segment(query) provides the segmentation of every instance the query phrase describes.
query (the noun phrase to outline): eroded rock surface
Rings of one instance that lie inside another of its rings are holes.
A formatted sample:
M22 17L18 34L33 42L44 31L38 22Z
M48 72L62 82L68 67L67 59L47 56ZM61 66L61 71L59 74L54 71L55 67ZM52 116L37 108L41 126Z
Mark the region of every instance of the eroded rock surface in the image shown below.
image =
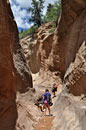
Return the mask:
M72 94L77 95L86 94L86 86L85 88L86 80L86 30L86 1L84 0L62 0L62 12L60 21L58 26L54 33L45 32L45 28L47 31L48 24L44 25L37 30L35 38L37 38L36 39L33 44L33 41L28 41L28 37L21 43L25 53L27 60L28 64L30 64L31 71L35 74L35 73L39 72L39 76L43 80L39 80L41 85L45 85L40 87L49 86L53 81L57 81L58 84L58 76L61 75L61 77L64 83L63 86L64 87L62 93L56 102L55 109L56 114L55 112L56 117L54 121L55 125L53 126L53 130L59 130L57 129L65 130L63 129L70 130L76 130L74 129L81 130L86 129L85 122L86 122L85 113L86 109L85 105L85 101L83 101L80 96L76 98L66 92L71 92ZM46 85L48 81L49 85ZM52 80L51 77L54 79L56 80ZM34 59L34 61L31 60ZM28 50L29 47L29 52Z
M65 94L60 94L59 98L58 99L57 101L56 99L54 110L55 111L54 115L56 115L56 117L54 121L53 122L54 126L53 124L52 130L70 130L68 129L73 130L85 130L86 128L85 121L86 123L86 113L85 115L86 107L86 98L80 97L74 97L73 95Z
M27 88L32 87L32 77L31 77L29 69L27 65L20 45L19 46L18 32L16 24L12 13L10 8L10 4L9 4L8 0L0 0L0 130L14 130L16 124L17 116L17 110L15 101L16 99L16 90L22 91L23 92L27 90Z
M85 86L86 82L86 42L84 41L79 50L77 54L76 55L75 61L72 63L70 65L65 75L64 82L67 86L68 88L69 86L69 92L74 93L72 94L77 95L86 94L86 84Z
M10 19L8 15L9 14L8 11L8 7L9 5L6 0L4 1L0 0L0 129L3 130L14 130L14 129L16 122L17 116L17 112L15 100L16 96L16 90L15 77L13 68L13 64L11 48L12 43L10 38L9 27L10 26L9 21Z
M24 50L25 56L30 67L32 73L34 74L40 71L40 69L45 67L45 63L44 63L47 58L48 60L52 47L53 37L53 33L49 33L49 31L52 27L52 23L49 23L45 24L38 29L35 33L35 35L33 39L31 36L29 36L21 40L21 44ZM47 65L49 63L46 63L46 67ZM47 70L47 67L46 68Z
M55 103L55 109L54 109L56 117L53 123L54 123L52 130L70 130L81 130L86 129L86 124L85 126L86 119L85 115L86 107L85 108L86 104L85 105L86 100L85 96L82 94L86 94L86 50L86 6L86 1L84 0L62 0L62 13L59 25L57 30L57 34L58 36L57 41L59 49L59 52L58 52L60 59L59 66L60 68L59 69L64 78L63 79L64 83L63 86L63 90L61 94L59 96ZM78 97L75 97L72 95L73 94L77 96ZM79 98L78 94L79 95L81 95ZM72 94L71 94L68 93L71 92Z
M51 31L53 27L52 28L53 24L51 23L47 23L43 25L37 30L36 29L35 35L33 40L31 37L32 36L28 36L22 39L21 42L22 47L24 51L25 56L27 60L27 62L29 65L32 73L35 74L39 72L39 74L41 85L44 84L42 85L47 84L49 85L53 83L53 82L57 80L59 83L60 81L58 77L58 75L60 75L58 64L59 62L59 55L57 54L58 52L57 35L57 31L55 31L55 33Z
M29 94L29 92L25 94L21 95L18 94L17 97L17 103L18 115L18 119L16 125L16 130L34 130L34 129L38 123L40 118L42 115L41 111L37 108L37 105L36 107L32 101L30 101L30 99L33 100L33 99L36 100L37 99L37 95L36 97L35 93L32 93L31 90Z
M70 63L74 61L76 54L78 51L80 47L84 40L85 42L86 40L86 30L85 32L86 24L86 2L83 0L78 0L80 1L75 0L71 1L73 0L67 1L68 0L63 0L62 3L62 13L60 21L58 28L58 34L57 32L58 38L59 48L60 64L60 69L63 73L64 74L68 67L69 67Z
M16 23L11 10L10 8L10 4L8 3L7 13L9 14L8 20L9 24L8 22L9 26L9 34L10 38L9 36L11 42L13 43L10 45L11 51L13 57L14 69L16 77L17 90L21 92L21 93L26 92L29 88L33 87L32 80L32 78L29 67L27 64L24 54L24 53L19 42L18 31Z
M65 84L65 86L67 86L73 94L78 95L82 94L83 92L85 95L86 91L85 86L84 86L86 78L85 66L86 62L86 44L85 46L86 38L86 30L85 32L86 26L86 1L68 1L64 0L63 2L62 0L62 13L58 29L58 37L59 49L60 65L60 69L63 74L65 74L64 80Z

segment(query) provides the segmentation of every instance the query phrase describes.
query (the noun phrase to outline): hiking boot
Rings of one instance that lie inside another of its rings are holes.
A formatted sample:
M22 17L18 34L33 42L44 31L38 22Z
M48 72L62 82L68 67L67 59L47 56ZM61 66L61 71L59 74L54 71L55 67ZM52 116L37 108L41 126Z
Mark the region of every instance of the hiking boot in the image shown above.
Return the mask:
M49 114L49 116L53 116L53 114Z
M55 94L52 98L56 97L56 96Z

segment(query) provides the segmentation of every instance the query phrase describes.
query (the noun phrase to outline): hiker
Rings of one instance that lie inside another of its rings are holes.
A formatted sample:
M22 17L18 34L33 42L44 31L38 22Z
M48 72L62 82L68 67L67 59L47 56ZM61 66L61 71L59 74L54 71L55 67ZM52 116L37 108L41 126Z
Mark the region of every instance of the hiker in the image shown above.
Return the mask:
M50 108L50 104L49 106L50 102L51 100L52 102L51 95L52 94L50 94L48 89L46 89L44 94L43 95L44 104L45 114L46 116L46 110L48 107L49 115L51 115Z
M43 111L43 97L42 96L38 97L38 98L35 103L35 104L41 111L42 113Z
M56 97L55 91L56 93L57 89L57 86L55 82L52 86L52 92L54 96L52 97Z

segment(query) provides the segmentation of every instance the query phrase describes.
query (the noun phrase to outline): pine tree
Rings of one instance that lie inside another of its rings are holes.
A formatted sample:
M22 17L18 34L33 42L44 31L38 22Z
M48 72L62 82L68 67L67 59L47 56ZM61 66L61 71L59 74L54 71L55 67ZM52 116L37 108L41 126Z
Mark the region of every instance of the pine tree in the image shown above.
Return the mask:
M30 22L34 22L34 25L38 27L41 26L42 22L43 10L44 6L43 5L45 1L43 0L38 0L40 1L34 0L32 0L32 4L31 2L32 7L28 9L30 10L28 11L30 11L32 16L31 17L29 20Z
M47 7L47 13L50 12L53 7L53 5L49 3Z
M57 21L61 12L61 0L56 1L54 4L50 4L50 2L47 7L47 11L45 16L44 19L46 22L53 21Z

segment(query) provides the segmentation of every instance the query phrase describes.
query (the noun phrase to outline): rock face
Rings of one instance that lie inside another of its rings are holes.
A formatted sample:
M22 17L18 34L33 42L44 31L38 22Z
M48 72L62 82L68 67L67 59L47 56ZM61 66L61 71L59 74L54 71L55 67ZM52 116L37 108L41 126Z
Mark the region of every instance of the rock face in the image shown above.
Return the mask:
M13 69L13 62L12 58L11 45L12 43L10 37L9 31L9 27L10 23L9 25L8 9L8 5L6 0L4 1L0 0L0 116L1 114L0 119L0 129L3 130L13 130L15 126L17 117L17 113L15 100L16 96L16 90L15 77Z
M80 48L77 54L76 55L75 61L72 63L70 65L65 75L64 82L64 84L68 85L66 86L69 87L69 92L74 93L72 94L77 95L86 94L86 89L85 85L86 81L86 42L83 42L83 43Z
M38 49L39 51L39 43L38 45L36 41L38 40L32 40L32 38L33 37L29 36L27 37L22 40L21 39L21 44L24 51L25 56L28 64L30 67L31 72L34 74L38 72L39 72L40 68L40 55Z
M54 33L49 33L48 28L49 30L50 24L48 24L44 25L38 29L35 36L36 40L34 41L30 41L28 37L22 40L21 44L24 49L25 55L27 59L27 61L30 66L31 70L34 74L38 72L43 81L46 80L50 83L54 81L50 78L52 77L55 81L59 82L58 81L56 77L60 74L64 84L63 85L64 87L62 93L61 93L56 101L55 106L55 112L56 117L54 121L55 122L56 122L52 129L53 130L70 130L76 130L74 129L81 130L85 130L86 128L85 121L86 123L86 116L85 118L86 108L85 106L86 98L84 102L81 97L76 97L72 96L72 94L77 95L86 94L86 85L85 87L86 81L86 30L86 1L84 0L62 0L62 12L60 21L58 27L55 31ZM72 93L71 95L65 91L67 90ZM29 51L28 53L28 49L29 47Z
M17 98L17 102L16 100L17 104L18 114L18 118L16 124L16 130L24 130L22 129L26 130L30 129L28 130L34 130L34 129L38 123L40 118L42 115L41 111L36 107L38 106L33 105L35 104L28 99L34 100L32 99L36 100L37 97L36 97L35 93L31 92L31 89L30 91L23 95L19 95L18 93Z
M71 95L65 94L61 94L58 99L57 101L56 99L55 107L54 111L55 111L54 115L56 115L56 117L54 121L53 122L54 126L53 124L52 130L59 130L57 129L62 130L85 130L86 128L86 122L85 124L86 120L85 112L86 110L86 98L82 99L81 97L76 97Z
M31 88L33 87L32 78L30 70L26 62L26 59L25 59L23 51L19 43L17 42L13 45L12 49L13 47L13 54L14 68L16 76L17 90L21 93L23 93L27 91Z
M70 63L74 61L76 54L78 51L81 45L86 39L85 35L86 35L85 29L86 24L85 20L86 22L86 16L85 18L86 10L86 2L83 0L78 0L80 1L75 0L71 1L73 0L67 1L68 0L63 0L62 3L62 13L58 29L58 34L57 32L58 38L59 48L60 64L60 69L63 73L64 74L68 67L69 67Z
M21 41L21 44L24 49L25 54L27 59L27 61L30 66L32 72L35 73L39 72L40 75L43 80L48 78L52 76L54 72L54 76L57 81L55 75L58 76L59 74L64 82L64 86L66 86L70 88L70 92L71 92L76 95L83 93L86 93L85 86L83 85L84 86L80 85L85 82L85 66L86 62L85 53L85 43L83 48L82 46L83 42L86 42L86 30L85 32L86 26L86 15L85 17L86 11L86 1L84 0L72 0L68 1L66 0L62 0L62 12L58 27L57 28L54 33L49 33L49 31L52 27L52 24L48 23L40 27L37 31L35 35L35 39L37 40L31 41L30 42L30 38L27 37ZM84 50L83 52L79 50ZM79 67L78 69L78 66L81 66L81 68ZM77 69L74 67L77 66ZM84 49L80 49L80 47L82 48ZM83 67L83 63L84 61L84 65ZM72 65L69 65L71 64L72 62ZM75 56L78 55L80 56ZM28 50L29 48L29 52ZM71 85L72 83L72 87Z
M59 61L60 66L60 70L63 74L64 75L65 73L65 78L64 83L65 81L65 86L69 87L71 92L76 95L80 95L82 93L86 93L86 90L84 85L85 83L86 73L85 69L86 63L86 43L85 45L86 39L86 30L85 32L86 26L86 1L82 0L84 1L71 0L69 1L66 0L62 1L62 13L58 29L58 35L59 51L60 63ZM70 68L69 66L70 64ZM66 71L67 69L67 73Z
M32 40L31 36L25 37L25 38L21 40L21 44L24 51L25 56L27 60L27 62L29 65L32 73L35 74L38 72L39 72L40 81L42 81L41 84L41 86L43 81L43 83L45 82L49 82L51 84L53 84L51 83L57 80L59 83L57 75L59 75L59 73L58 66L57 66L59 62L59 58L57 54L58 53L58 49L57 46L58 46L57 42L56 38L57 40L57 32L55 32L55 35L53 31L52 33L52 23L47 23L43 25L37 30L36 30L34 38Z
M16 24L12 15L10 8L9 9L9 14L11 13L10 22L9 20L10 28L9 27L10 40L14 43L12 44L11 45L12 53L13 57L14 69L16 77L16 80L17 90L22 93L28 91L30 87L31 89L33 86L32 82L32 78L29 67L27 64L24 54L24 53L19 42L18 34L18 30L17 29ZM12 23L13 21L13 25Z
M20 91L21 90L26 91L26 88L31 87L32 87L32 83L31 81L32 79L30 74L29 69L26 64L25 59L23 53L21 53L21 49L22 50L19 44L18 37L18 33L15 21L12 13L10 7L9 2L6 0L0 0L0 129L3 130L14 130L16 122L17 116L17 112L15 100L16 98L16 85ZM20 84L16 84L18 80L22 83ZM22 66L20 65L20 61L21 59ZM23 78L27 77L26 80ZM21 87L25 87L25 89L23 88ZM14 56L14 60L13 58ZM18 75L16 75L17 73ZM19 75L19 77L17 76ZM16 71L16 74L15 73Z
M52 27L52 23L49 23L45 24L42 26L37 30L33 39L31 38L33 37L29 36L21 40L21 44L23 49L24 49L25 56L30 67L32 73L34 74L40 71L40 69L44 68L48 63L44 63L47 58L48 60L52 47L53 37L53 33L49 33L49 31ZM46 68L47 70L47 67Z
M64 87L62 92L59 96L55 103L55 112L56 117L53 123L54 123L52 130L70 130L81 130L86 129L86 125L85 124L86 120L85 113L86 109L85 105L86 107L85 101L86 103L86 99L85 97L81 97L84 95L82 94L86 94L86 52L86 8L86 1L84 0L62 0L62 12L60 22L57 31L57 37L58 35L57 41L59 50L58 54L60 58L59 66L58 67L61 72L63 79L64 84L63 85ZM67 93L67 90L72 93L72 94ZM76 96L78 97L74 97L73 95L78 95ZM77 96L79 95L81 95L81 96Z

